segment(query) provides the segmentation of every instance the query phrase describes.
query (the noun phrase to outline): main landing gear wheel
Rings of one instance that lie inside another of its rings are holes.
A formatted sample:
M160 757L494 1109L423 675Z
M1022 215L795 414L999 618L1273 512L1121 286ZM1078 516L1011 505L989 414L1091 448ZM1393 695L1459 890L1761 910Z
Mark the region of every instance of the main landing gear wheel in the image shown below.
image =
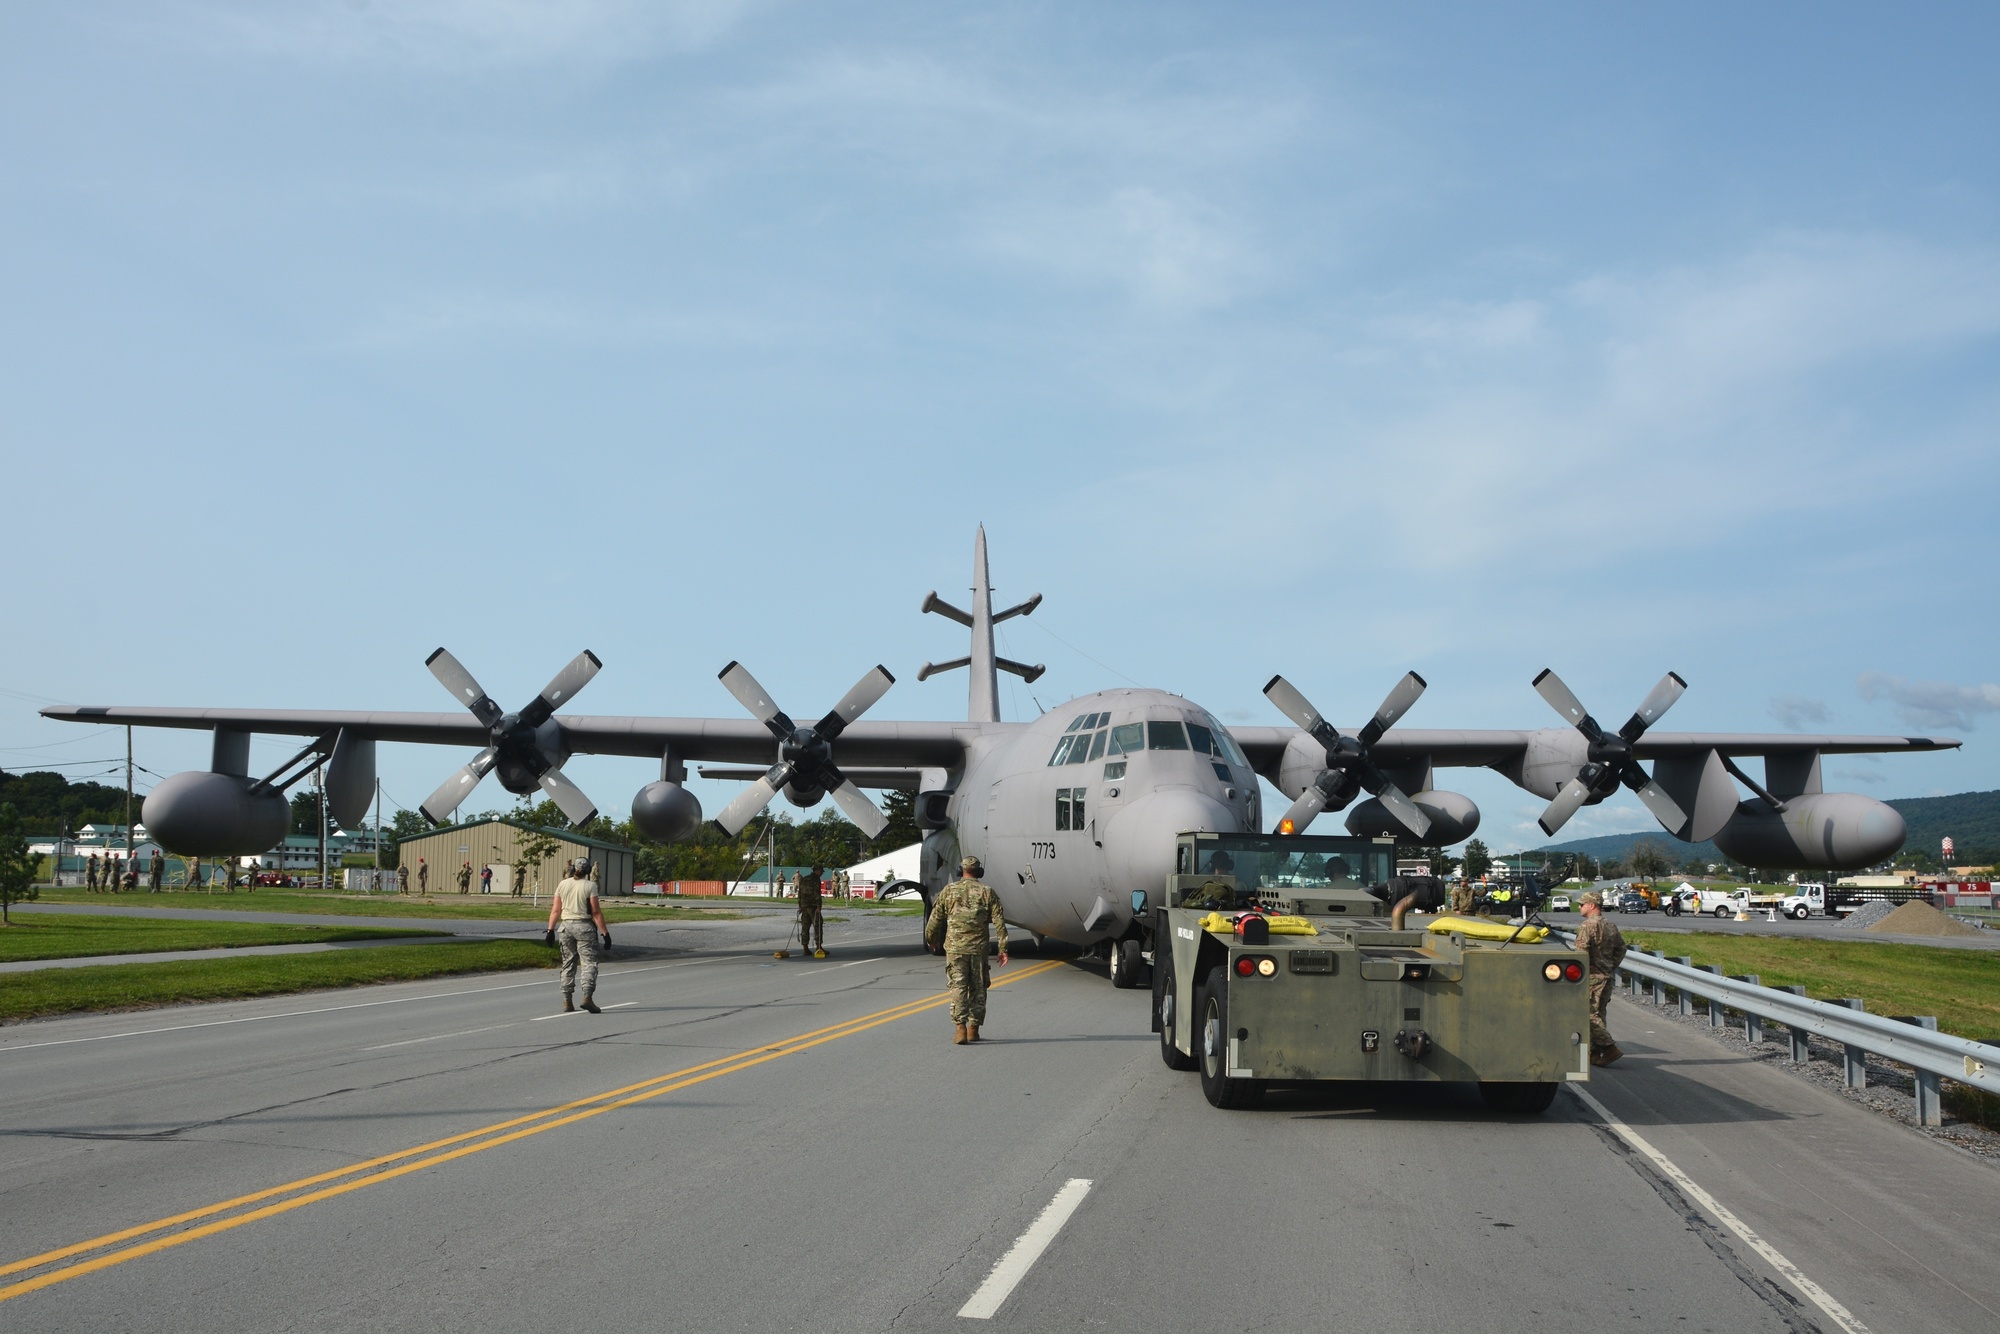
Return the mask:
M1479 1084L1480 1096L1489 1110L1505 1114L1538 1115L1546 1111L1552 1103L1559 1086L1554 1082L1510 1082L1484 1081Z
M1136 938L1110 942L1109 965L1110 979L1114 987L1125 989L1136 988L1142 984L1145 965L1142 955L1141 944Z
M1226 976L1219 967L1214 970L1200 992L1196 1041L1203 1094L1212 1105L1222 1109L1243 1109L1256 1106L1262 1099L1266 1086L1260 1081L1227 1075L1230 1031L1228 1024Z
M1165 968L1162 973L1157 1014L1161 1054L1163 1061L1169 1069L1183 1072L1195 1070L1199 1065L1198 1058L1181 1053L1174 1043L1176 984L1170 968Z

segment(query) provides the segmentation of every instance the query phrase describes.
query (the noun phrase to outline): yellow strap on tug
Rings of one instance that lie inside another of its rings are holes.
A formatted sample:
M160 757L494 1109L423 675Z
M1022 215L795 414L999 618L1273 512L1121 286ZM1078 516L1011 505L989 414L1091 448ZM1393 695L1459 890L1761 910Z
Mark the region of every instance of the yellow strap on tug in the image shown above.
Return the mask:
M1317 936L1317 930L1307 918L1301 916L1285 915L1281 916L1270 916L1265 919L1272 934ZM1210 912L1199 923L1203 930L1227 935L1234 933L1236 919L1217 912Z
M1517 927L1489 919L1471 918L1460 916L1442 916L1429 923L1428 930L1435 933L1449 933L1456 932L1475 939L1537 943L1547 937L1548 929L1537 926Z

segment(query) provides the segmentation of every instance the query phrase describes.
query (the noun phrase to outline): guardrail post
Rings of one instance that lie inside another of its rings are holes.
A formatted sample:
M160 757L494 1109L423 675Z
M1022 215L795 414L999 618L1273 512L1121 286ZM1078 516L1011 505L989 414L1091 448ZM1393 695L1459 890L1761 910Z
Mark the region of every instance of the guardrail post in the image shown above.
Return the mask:
M1693 1015L1693 995L1685 988L1676 988L1678 1000L1679 1014L1685 1017ZM1691 956L1680 956L1671 961L1686 967L1693 967L1693 962Z
M1745 1035L1747 1044L1760 1045L1764 1039L1763 1030L1763 1016L1753 1010L1745 1009L1743 1013L1746 1031ZM1754 974L1742 975L1742 980L1754 986L1761 986L1761 976Z
M1725 1026L1726 1007L1720 1001L1710 998L1708 1002L1708 1012L1712 1028L1721 1028ZM1701 965L1698 970L1721 977L1723 971L1719 965Z
M1866 1050L1852 1044L1843 1044L1845 1082L1847 1087L1854 1090L1866 1089ZM1862 998L1847 997L1830 1002L1857 1011L1865 1011L1865 1004Z
M1666 1000L1666 985L1657 979L1649 978L1647 980L1649 1002L1654 1005L1663 1005ZM1651 951L1652 957L1664 959L1664 951ZM1648 953L1641 950L1642 954Z
M1810 1059L1810 1045L1808 1032L1802 1027L1787 1025L1790 1042L1790 1060L1796 1064L1807 1064ZM1800 997L1806 997L1806 988L1802 985L1789 985L1778 989Z
M1941 1092L1938 1075L1915 1068L1915 1099L1918 1124L1926 1126L1940 1126L1942 1119ZM1937 1018L1930 1016L1894 1016L1898 1021L1908 1023L1929 1031L1937 1031Z

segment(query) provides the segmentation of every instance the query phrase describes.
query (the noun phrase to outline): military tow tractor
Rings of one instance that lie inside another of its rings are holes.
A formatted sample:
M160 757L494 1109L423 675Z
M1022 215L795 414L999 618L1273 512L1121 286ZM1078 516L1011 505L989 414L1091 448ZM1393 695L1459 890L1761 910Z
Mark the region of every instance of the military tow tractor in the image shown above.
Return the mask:
M1135 916L1150 923L1155 1029L1168 1067L1198 1071L1207 1101L1219 1108L1253 1107L1271 1083L1327 1081L1476 1082L1488 1107L1505 1113L1538 1113L1550 1106L1560 1082L1588 1080L1588 1008L1585 961L1553 937L1492 919L1415 917L1407 929L1393 929L1391 898L1415 886L1420 897L1434 884L1394 877L1394 840L1335 837L1189 833L1178 836L1175 869L1160 891L1133 893ZM1428 930L1431 921L1459 929Z

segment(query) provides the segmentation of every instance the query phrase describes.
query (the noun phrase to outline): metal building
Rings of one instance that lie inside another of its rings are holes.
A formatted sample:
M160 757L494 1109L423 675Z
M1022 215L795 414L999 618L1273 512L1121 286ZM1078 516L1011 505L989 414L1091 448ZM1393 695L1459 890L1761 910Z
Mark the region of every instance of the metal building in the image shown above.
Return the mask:
M472 869L470 893L479 894L481 869L492 868L492 894L511 894L514 870L524 836L537 828L503 820L488 820L469 824L446 826L398 841L398 865L413 891L420 857L428 866L428 889L431 894L457 893L457 872L468 862ZM632 894L633 854L629 847L577 834L573 830L542 829L562 845L540 868L528 866L523 892L547 897L561 880L566 862L585 855L599 866L600 893L608 897Z

